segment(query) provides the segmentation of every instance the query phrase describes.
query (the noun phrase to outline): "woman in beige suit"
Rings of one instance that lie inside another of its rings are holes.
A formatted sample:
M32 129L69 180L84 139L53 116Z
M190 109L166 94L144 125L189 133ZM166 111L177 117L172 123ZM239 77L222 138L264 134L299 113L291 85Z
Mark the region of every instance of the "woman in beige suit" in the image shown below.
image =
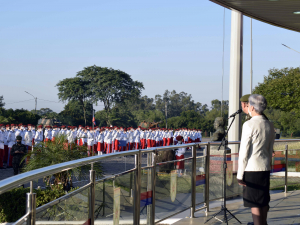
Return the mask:
M263 111L267 108L267 100L261 95L254 94L249 97L249 103L248 108L249 114L252 118L243 125L241 144L239 154L237 179L239 184L244 186L243 197L245 207L251 207L251 209L254 225L266 225L267 215L269 208L270 196L269 192L270 182L270 174L274 140L274 125L263 115Z

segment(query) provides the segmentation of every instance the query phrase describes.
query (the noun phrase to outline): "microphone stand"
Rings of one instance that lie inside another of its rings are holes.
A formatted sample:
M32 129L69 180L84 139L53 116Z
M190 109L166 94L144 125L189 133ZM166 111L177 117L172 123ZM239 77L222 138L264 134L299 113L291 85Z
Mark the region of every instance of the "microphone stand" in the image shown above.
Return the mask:
M223 137L223 138L218 148L219 151L222 146L224 147L223 160L223 174L224 178L223 189L223 200L221 210L213 215L212 217L205 222L206 223L212 219L214 218L217 220L227 224L228 225L228 221L233 218L236 220L241 224L241 222L227 209L226 204L226 174L227 170L226 153L226 146L228 145L228 141L226 139L227 134L233 123L235 119L235 115L232 120L229 127L228 127L227 131ZM224 216L224 219L222 220L216 217L220 214ZM230 216L231 216L231 218L227 218ZM228 213L229 215L226 214Z

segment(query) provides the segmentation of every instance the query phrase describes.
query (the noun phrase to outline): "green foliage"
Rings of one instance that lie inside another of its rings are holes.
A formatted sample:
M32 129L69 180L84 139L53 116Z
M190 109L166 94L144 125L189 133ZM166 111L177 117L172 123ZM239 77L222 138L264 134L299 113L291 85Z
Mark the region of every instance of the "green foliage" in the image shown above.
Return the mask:
M51 108L41 108L41 109L36 111L36 115L37 114L42 117L45 118L52 119L56 119L58 118L58 114L50 109ZM35 110L31 110L32 113L35 113Z
M213 130L213 126L214 120L206 120L205 117L198 112L192 111L194 110L191 110L182 112L179 117L173 117L169 119L168 120L168 127L176 128L180 128L184 127L188 128L203 129L201 130L211 131Z
M81 104L79 101L75 100L71 100L65 105L64 110L59 113L57 118L63 123L61 124L66 124L74 126L77 126L85 124L88 125L92 125L92 105L91 103L87 103L86 106L86 116L87 122L85 123L84 113L83 113Z
M192 110L196 111L197 112L201 112L201 110L202 104L198 102L195 103L191 95L184 92L177 93L174 89L172 92L166 90L162 97L161 95L155 95L155 108L162 112L165 116L166 103L167 107L168 117L180 116L181 113L185 111Z
M255 88L254 93L260 94L264 96L267 100L269 106L275 109L279 109L283 111L288 112L295 111L298 115L300 111L300 88L299 90L300 82L300 67L296 68L284 68L280 70L276 68L269 70L269 75L264 77L264 82L259 84Z
M40 116L29 111L24 109L15 109L17 110L9 109L2 109L2 111L0 111L0 122L3 123L14 123L33 124L37 124L37 123L40 118Z
M298 114L294 111L286 112L279 109L275 109L270 107L264 111L265 114L274 125L276 129L277 127L281 131L283 136L298 137L300 137L300 119Z
M139 111L134 111L132 112L135 117L137 124L139 124L144 121L149 122L158 122L162 121L163 122L165 121L165 117L163 113L164 112L162 112L158 110L137 110Z
M87 118L88 104L94 103L103 102L105 113L105 120L107 124L111 124L110 119L115 118L118 122L119 118L119 115L111 115L113 106L114 108L117 103L122 104L126 100L133 100L140 96L141 90L144 89L143 84L137 81L133 81L130 75L122 71L104 67L99 67L95 65L94 66L86 67L77 73L76 77L72 78L68 78L61 81L56 85L59 91L59 99L63 101L69 101L74 100L79 101L83 111L85 123L86 125ZM117 114L117 111L113 112Z
M54 142L40 142L39 144L35 145L33 150L24 157L30 157L30 159L23 169L24 172L30 171L44 167L53 165L65 162L79 159L87 157L87 147L83 146L78 146L74 144L72 146L68 145L67 141L65 136L61 135L61 136L56 137ZM60 173L54 174L54 180L52 180L52 177L46 177L44 180L48 186L54 184L51 188L57 188L58 184L62 183L65 190L68 190L69 186L72 185L71 175L74 174L79 178L83 176L87 173L91 166L87 165L85 166L79 167L66 171ZM99 176L102 174L102 168L100 163L95 163L94 168Z
M20 187L7 192L3 193L0 198L0 222L14 222L26 214L26 193L30 193L30 188L24 188ZM49 188L43 189L34 189L32 193L36 193L36 207L39 207L52 201L66 194L61 184L58 188L53 190ZM72 189L71 191L76 190Z
M300 172L300 162L296 162L295 165L295 170L296 172Z
M221 101L216 99L212 101L211 111L206 104L196 103L193 101L191 95L184 92L176 93L175 89L170 93L167 89L163 96L156 94L155 101L147 96L143 96L133 100L128 99L121 103L117 103L115 107L112 108L112 113L109 119L112 124L102 123L106 118L105 111L97 111L95 117L99 126L115 125L128 126L128 125L133 126L139 125L142 121L151 122L160 122L159 127L166 127L165 104L166 100L168 104L167 108L168 112L168 128L179 128L184 127L201 129L204 131L213 132L214 130L213 125L215 118L221 116ZM228 101L223 101L223 117L228 118ZM115 113L118 119L116 120L111 117Z
M87 120L86 116L88 104L92 103L91 102L92 94L91 90L89 86L89 82L84 80L80 77L76 76L75 78L67 78L61 81L56 85L58 88L59 93L58 94L59 99L64 102L67 101L78 101L83 111L85 126L87 121Z
M103 102L106 115L106 120L107 124L111 124L110 118L112 118L112 108L118 104L122 104L126 100L130 100L134 101L140 95L141 91L144 87L142 83L137 81L133 81L130 75L124 72L119 70L115 70L111 68L103 67L99 67L95 65L93 66L87 67L83 70L77 73L77 77L81 79L88 84L88 88L91 93L93 103Z
M175 128L187 127L188 128L197 128L208 131L214 131L213 125L215 118L221 116L221 101L216 99L212 101L212 109L209 110L208 106L192 100L192 96L184 92L177 93L174 89L172 92L166 90L162 97L161 95L155 95L155 100L146 96L139 97L138 99L132 100L126 100L121 104L116 105L123 110L134 116L134 120L137 125L144 121L149 122L162 122L158 125L165 128L166 124L165 107L167 101L168 119L168 127ZM228 101L223 101L223 116L228 118ZM104 114L101 112L96 112L96 119L104 119Z
M4 99L3 95L1 96L0 97L0 108L3 108L5 106Z
M110 122L111 123L107 124L106 119L106 114L105 110L99 111L96 112L95 115L96 124L100 126L108 126L112 125L119 126L128 127L132 126L133 127L137 127L137 123L136 123L134 115L129 111L124 108L123 108L116 107L112 108L111 112L108 117L108 118Z

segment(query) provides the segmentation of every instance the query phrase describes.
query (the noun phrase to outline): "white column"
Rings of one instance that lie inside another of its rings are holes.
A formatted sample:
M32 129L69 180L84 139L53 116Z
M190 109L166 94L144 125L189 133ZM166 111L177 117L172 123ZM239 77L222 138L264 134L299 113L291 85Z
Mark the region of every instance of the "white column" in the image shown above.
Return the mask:
M231 17L231 38L230 61L230 75L229 98L229 115L235 112L241 108L239 99L242 95L242 81L243 59L243 17L242 13L238 11L232 10ZM236 141L240 140L241 130L241 116L237 115L235 120L228 134L228 141ZM238 145L230 145L231 151L233 153L238 153ZM230 123L232 119L230 119L229 122Z

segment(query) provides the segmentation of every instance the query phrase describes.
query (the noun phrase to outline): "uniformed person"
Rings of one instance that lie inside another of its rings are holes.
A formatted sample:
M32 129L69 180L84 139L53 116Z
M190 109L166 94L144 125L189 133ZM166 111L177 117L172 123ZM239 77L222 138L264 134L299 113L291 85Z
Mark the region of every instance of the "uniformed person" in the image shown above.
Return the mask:
M248 95L245 95L240 98L241 104L242 109L245 114L248 115L248 109L249 99L248 101L250 94L246 94ZM250 115L249 118L246 119L248 120L250 119Z
M247 94L245 95L240 98L241 104L242 109L243 111L246 115L246 121L250 120L251 119L251 115L250 117L248 110L249 100L250 94ZM269 120L265 114L263 112L262 116L263 116L268 120Z
M13 157L12 163L14 172L14 175L17 175L22 168L24 164L24 160L23 162L21 162L23 157L24 157L27 152L26 146L20 142L22 142L22 137L17 135L16 140L17 143L12 146L11 153Z

